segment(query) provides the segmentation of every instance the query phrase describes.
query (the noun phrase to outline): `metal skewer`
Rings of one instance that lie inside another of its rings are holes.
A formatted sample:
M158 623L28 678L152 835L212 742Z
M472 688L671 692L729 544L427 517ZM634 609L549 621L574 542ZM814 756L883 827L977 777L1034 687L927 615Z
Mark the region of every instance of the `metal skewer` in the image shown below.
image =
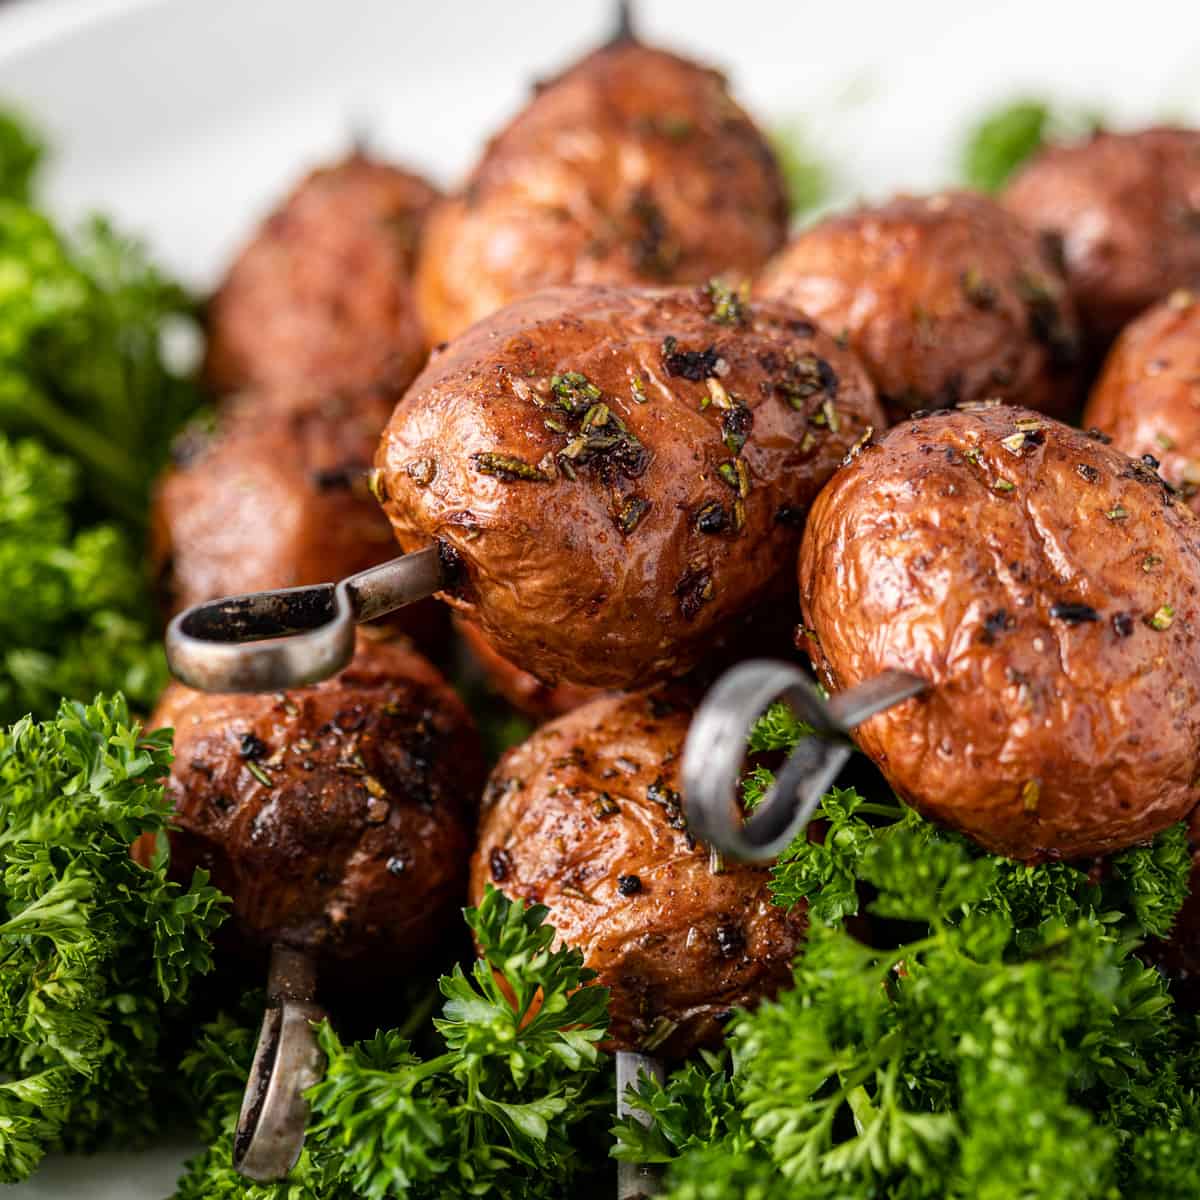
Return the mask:
M630 1117L648 1128L654 1120L649 1114L633 1109L627 1101L628 1089L637 1084L641 1076L649 1076L661 1084L665 1078L665 1067L660 1059L633 1051L618 1051L616 1057L617 1119ZM617 1200L636 1200L657 1195L661 1189L662 1171L660 1165L622 1161L618 1161Z
M298 1160L302 1150L309 1109L304 1092L319 1081L325 1064L311 1023L324 1019L325 1013L315 1002L316 969L312 960L305 954L277 943L272 949L267 992L267 1003L234 1137L233 1165L242 1176L265 1183L285 1177Z
M928 681L905 671L888 671L825 700L807 675L790 664L766 660L750 660L727 671L710 690L694 716L685 743L682 764L685 816L694 835L721 853L743 861L764 861L777 857L809 822L821 799L851 755L850 731L863 721L927 690ZM785 700L814 733L802 739L777 774L774 784L747 820L742 820L739 788L750 730L764 710L776 700Z
M334 675L349 663L355 648L355 624L370 621L432 595L447 582L437 545L393 559L335 583L253 593L201 603L180 613L168 626L165 642L168 663L173 674L189 686L207 692L269 692L307 685Z

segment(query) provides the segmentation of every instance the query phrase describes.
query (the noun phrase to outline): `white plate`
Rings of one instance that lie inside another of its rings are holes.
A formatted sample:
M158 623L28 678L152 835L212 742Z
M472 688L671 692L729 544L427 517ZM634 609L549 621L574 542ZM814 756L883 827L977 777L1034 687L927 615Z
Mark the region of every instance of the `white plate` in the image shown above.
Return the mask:
M306 164L344 150L351 133L449 183L468 166L485 136L522 102L532 78L552 71L609 30L611 0L533 0L501 6L476 0L418 4L384 0L21 0L0 7L0 98L19 102L45 127L56 150L47 179L49 202L66 218L99 208L149 237L158 256L196 286L210 284L253 221ZM818 147L835 164L840 197L931 187L952 179L963 126L987 105L1018 93L1044 94L1103 110L1121 122L1200 117L1200 17L1193 0L1144 0L1135 8L1082 0L930 0L809 4L795 0L635 0L643 34L724 66L743 100L766 122L800 119ZM9 1192L17 1200L159 1200L169 1193L182 1150L174 1145L145 1156L115 1155L47 1166L34 1181Z

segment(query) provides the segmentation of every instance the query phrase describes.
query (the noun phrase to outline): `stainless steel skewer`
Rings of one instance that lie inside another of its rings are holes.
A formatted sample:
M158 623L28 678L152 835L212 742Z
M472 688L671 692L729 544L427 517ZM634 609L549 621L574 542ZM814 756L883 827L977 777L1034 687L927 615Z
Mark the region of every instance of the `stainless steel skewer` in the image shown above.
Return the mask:
M438 547L432 546L388 561L335 583L246 594L195 605L180 614L169 624L165 640L168 663L173 674L191 687L208 692L267 692L302 686L333 676L349 663L355 649L355 624L370 621L432 595L447 582Z
M685 743L682 765L685 815L693 834L722 854L745 861L766 861L779 855L807 823L852 752L849 731L868 718L927 690L926 680L904 671L888 671L826 700L805 673L788 663L752 659L727 671L710 690L694 716ZM739 790L749 733L760 715L776 700L784 700L814 732L801 740L777 774L775 783L748 819L742 820Z
M653 1118L648 1114L632 1109L627 1102L627 1090L638 1083L640 1076L646 1075L661 1083L665 1080L665 1068L660 1059L633 1051L618 1051L616 1057L617 1119L631 1117L648 1128ZM662 1171L660 1165L619 1161L618 1166L617 1200L636 1200L657 1195L661 1189Z
M233 1165L240 1174L263 1183L284 1178L296 1163L302 1150L309 1109L303 1093L319 1081L325 1065L311 1022L322 1020L326 1014L315 1002L316 969L310 957L278 943L272 949L267 993L267 1003L234 1138Z

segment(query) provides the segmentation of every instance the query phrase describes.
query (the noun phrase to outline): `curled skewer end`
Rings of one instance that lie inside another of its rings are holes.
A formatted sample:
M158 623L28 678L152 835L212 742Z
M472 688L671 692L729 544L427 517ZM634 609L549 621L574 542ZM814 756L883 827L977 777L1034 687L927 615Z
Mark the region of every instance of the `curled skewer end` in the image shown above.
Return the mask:
M682 766L686 818L693 833L720 853L745 861L766 861L777 857L808 822L852 752L848 732L867 718L925 691L928 685L923 678L903 671L888 671L826 701L805 673L787 663L753 659L734 668L721 677L707 695L693 719L685 745ZM758 717L776 700L785 700L815 733L802 739L779 771L776 780L750 817L742 822L739 787L749 734Z
M324 1062L312 1025L326 1015L314 1001L315 969L309 956L278 944L272 951L267 1005L235 1133L232 1165L243 1176L262 1183L284 1178L296 1163L302 1150L309 1109L303 1093L319 1081Z

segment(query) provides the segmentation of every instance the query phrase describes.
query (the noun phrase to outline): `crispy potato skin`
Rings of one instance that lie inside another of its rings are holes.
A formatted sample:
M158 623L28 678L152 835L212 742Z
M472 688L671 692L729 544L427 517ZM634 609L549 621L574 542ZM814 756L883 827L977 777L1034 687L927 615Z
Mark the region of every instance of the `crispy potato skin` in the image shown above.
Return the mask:
M175 811L171 842L171 875L186 881L197 866L211 871L213 884L232 897L233 935L237 947L248 954L279 941L310 952L324 963L372 975L393 975L432 950L463 899L477 800L485 780L481 752L473 723L461 703L433 666L401 645L361 637L352 665L330 681L282 695L211 695L171 684L149 725L175 728L175 759L166 789ZM253 765L271 780L268 788L251 771Z
M1180 290L1126 327L1109 355L1084 412L1084 426L1099 428L1113 438L1113 445L1136 458L1148 453L1160 461L1162 477L1183 490L1194 510L1200 510L1200 294Z
M859 362L792 310L759 304L737 325L715 324L711 299L699 289L645 290L596 287L553 289L519 302L475 327L434 358L398 406L377 454L386 510L406 551L437 540L459 564L457 582L446 598L478 626L502 655L548 682L568 681L604 688L639 686L683 672L705 656L736 617L769 595L795 548L806 507L853 443L884 420ZM585 378L638 443L571 459L563 452L579 445L586 416L566 413L550 382L571 373ZM491 455L518 459L538 480L497 476ZM746 441L737 455L728 444L730 420L740 422ZM701 520L705 505L721 506L719 529ZM743 527L735 532L738 489L745 490ZM789 403L782 388L811 390ZM637 381L646 403L632 398Z
M1200 283L1200 131L1162 127L1125 134L1101 132L1081 143L1047 147L1017 173L1003 195L1003 203L1038 234L1060 246L1067 277L1086 328L1102 343L1112 339L1126 322L1176 288Z
M826 219L799 234L767 266L756 283L756 295L797 306L835 336L844 335L862 357L892 418L901 419L914 411L997 397L1061 415L1073 408L1076 398L1077 323L1064 283L1034 237L992 200L963 191L927 197L899 196L878 207L862 207Z
M814 661L832 689L849 687L887 668L909 669L932 681L933 691L863 723L855 737L904 798L926 815L967 833L990 851L1029 861L1100 855L1140 842L1188 814L1200 797L1200 653L1200 523L1150 469L1085 434L1048 420L1016 453L1001 444L1035 413L997 406L977 412L953 411L897 426L832 479L812 509L799 560L801 600L807 626L815 632ZM1164 604L1174 607L1173 623L1158 631L1148 623ZM1065 604L1091 606L1095 621L1055 608Z
M177 462L157 484L152 513L151 559L160 579L168 613L221 596L335 580L390 558L397 551L388 521L365 485L380 433L395 403L395 395L375 390L352 397L340 394L279 398L259 394L239 397L222 415L217 433L206 437L186 436L177 448Z
M311 172L263 223L237 258L209 305L206 377L218 393L285 383L354 388L382 380L402 389L415 376L424 359L424 336L416 310L411 280L420 230L437 193L426 181L410 173L355 153L341 163ZM280 398L295 393L273 391Z
M791 961L807 924L802 909L786 912L770 903L767 869L733 864L714 875L706 848L690 841L678 815L651 797L679 799L679 758L692 710L680 688L664 692L600 698L547 725L500 760L485 794L479 841L471 864L471 897L477 903L490 882L511 897L545 904L562 943L578 947L611 994L611 1049L638 1049L662 1017L677 1025L655 1052L673 1058L720 1040L723 1022L734 1005L748 1006L788 985Z
M460 194L441 202L432 215L423 241L417 275L418 303L432 343L446 340L515 299L551 285L569 283L699 283L720 272L751 275L784 240L788 214L785 189L772 152L758 129L729 95L723 78L716 72L631 40L599 50L539 90L531 103L492 141Z
M471 659L478 667L489 688L521 713L540 723L569 712L601 694L599 690L569 683L547 684L534 675L523 670L497 652L479 630L468 621L456 617L454 627L461 638Z

